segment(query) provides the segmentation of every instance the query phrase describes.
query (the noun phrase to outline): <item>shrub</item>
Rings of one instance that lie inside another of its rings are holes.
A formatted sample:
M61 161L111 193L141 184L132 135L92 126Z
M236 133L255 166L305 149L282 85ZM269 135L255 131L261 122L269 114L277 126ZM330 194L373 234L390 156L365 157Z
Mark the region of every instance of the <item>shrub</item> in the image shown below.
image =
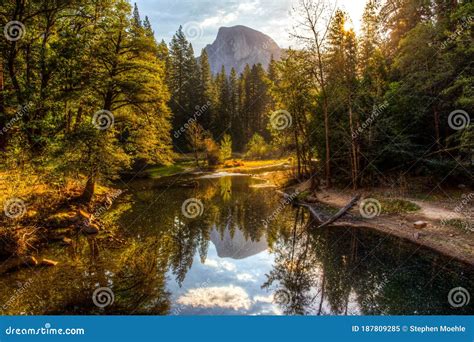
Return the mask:
M222 162L224 162L232 157L232 140L230 136L226 134L221 141L220 146L220 158Z
M261 159L265 158L269 156L271 152L271 147L266 142L263 137L256 133L255 133L247 145L247 150L246 155L245 153L246 158L253 159Z
M208 166L215 166L220 164L220 150L218 144L211 138L206 138L205 141L206 154L207 158Z

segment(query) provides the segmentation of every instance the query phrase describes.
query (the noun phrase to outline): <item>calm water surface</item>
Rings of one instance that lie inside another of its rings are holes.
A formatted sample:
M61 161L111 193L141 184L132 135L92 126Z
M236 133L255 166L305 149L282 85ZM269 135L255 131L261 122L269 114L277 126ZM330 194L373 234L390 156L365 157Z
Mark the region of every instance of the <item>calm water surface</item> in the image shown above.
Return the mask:
M126 236L125 241L118 241L112 236L100 239L77 237L74 246L55 246L45 251L42 256L61 261L55 268L27 269L0 277L0 307L4 314L149 314L172 315L355 315L366 314L383 315L428 314L474 314L473 303L455 309L448 303L448 293L453 288L462 286L474 295L474 272L473 268L396 238L363 229L338 228L308 229L312 219L305 210L283 205L273 189L262 186L263 181L249 176L237 175L218 177L196 175L191 178L172 178L165 180L134 181L127 186L127 191L104 216L112 229L121 230ZM110 287L114 295L114 304L99 309L92 301L93 291L99 287ZM203 205L202 216L192 219L182 214L182 203L189 198L199 199ZM267 224L262 221L270 217L276 218Z

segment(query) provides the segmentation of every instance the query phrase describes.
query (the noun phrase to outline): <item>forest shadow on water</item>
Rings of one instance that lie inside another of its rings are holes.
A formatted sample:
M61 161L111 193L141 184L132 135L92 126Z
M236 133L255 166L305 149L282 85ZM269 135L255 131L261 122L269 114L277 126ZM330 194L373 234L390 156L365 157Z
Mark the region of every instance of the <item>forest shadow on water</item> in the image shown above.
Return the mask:
M235 315L410 315L473 314L472 304L459 308L452 307L448 301L448 291L461 285L474 292L474 268L400 239L369 230L338 227L315 229L307 211L284 204L273 190L258 185L263 181L246 175L210 177L200 175L179 183L176 179L132 181L128 186L126 198L117 202L107 214L107 220L126 236L125 243L112 237L101 239L78 236L71 246L52 245L43 252L61 262L56 268L25 268L0 278L0 298L3 314L68 314ZM188 198L197 198L202 205L194 219L185 216L181 205ZM94 296L99 288L109 289L104 298Z

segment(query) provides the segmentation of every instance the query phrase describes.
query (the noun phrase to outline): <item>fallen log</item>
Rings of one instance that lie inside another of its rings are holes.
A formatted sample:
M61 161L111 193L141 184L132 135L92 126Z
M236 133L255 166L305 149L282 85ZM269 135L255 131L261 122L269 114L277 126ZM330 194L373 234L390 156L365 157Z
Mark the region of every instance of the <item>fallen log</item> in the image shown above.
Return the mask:
M298 201L296 204L302 207L306 208L311 212L312 216L313 216L320 222L324 222L324 220L318 211L312 205Z
M289 201L295 205L307 208L311 213L319 222L323 222L324 221L321 216L314 207L307 203L306 203L299 201L295 195L290 195L282 191L278 190L276 190L279 194Z
M359 200L361 196L357 195L343 208L336 214L330 219L318 227L319 228L323 228L330 225L341 218L342 217L351 209L356 205Z
M315 207L310 204L297 200L297 198L282 191L277 190L278 193L291 202L296 205L307 208L311 213L318 221L323 223L316 228L323 228L330 225L335 222L341 218L350 210L357 204L360 199L361 195L357 195L344 207L340 210L332 217L326 220L322 216Z

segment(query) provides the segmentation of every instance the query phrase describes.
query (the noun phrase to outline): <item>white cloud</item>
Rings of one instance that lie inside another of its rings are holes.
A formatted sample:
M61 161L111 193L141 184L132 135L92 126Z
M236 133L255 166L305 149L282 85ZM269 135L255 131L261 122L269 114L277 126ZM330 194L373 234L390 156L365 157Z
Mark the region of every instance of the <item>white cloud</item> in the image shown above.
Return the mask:
M183 305L204 308L220 308L238 310L248 310L252 303L246 291L243 288L232 286L218 287L213 287L192 289L182 296L178 298L177 303Z
M212 28L217 27L217 28L230 23L237 20L238 18L238 14L236 13L225 13L224 11L220 11L214 16L212 16L205 19L200 23L200 27L207 28L211 27Z
M256 280L254 276L252 274L248 273L241 273L236 276L239 281L248 282L255 282Z
M235 264L225 260L215 260L217 259L208 258L204 264L204 265L215 268L227 271L236 271L236 267Z
M257 0L257 1L244 2L240 3L237 9L238 12L248 12L257 10L260 4L260 1Z
M269 303L269 304L273 303L274 297L273 295L265 296L260 296L258 295L253 298L254 302L258 302Z
M289 32L292 32L293 22L290 13L294 0L190 0L183 1L168 0L135 0L138 4L142 17L148 15L155 31L158 40L165 39L168 43L179 26L189 22L199 22L204 34L198 39L192 41L195 52L199 54L202 48L213 42L220 26L244 25L260 31L272 37L281 47L285 48L296 43L289 38ZM363 0L329 0L333 4L337 4L348 12L353 21L357 32L360 26L360 20L365 3Z

